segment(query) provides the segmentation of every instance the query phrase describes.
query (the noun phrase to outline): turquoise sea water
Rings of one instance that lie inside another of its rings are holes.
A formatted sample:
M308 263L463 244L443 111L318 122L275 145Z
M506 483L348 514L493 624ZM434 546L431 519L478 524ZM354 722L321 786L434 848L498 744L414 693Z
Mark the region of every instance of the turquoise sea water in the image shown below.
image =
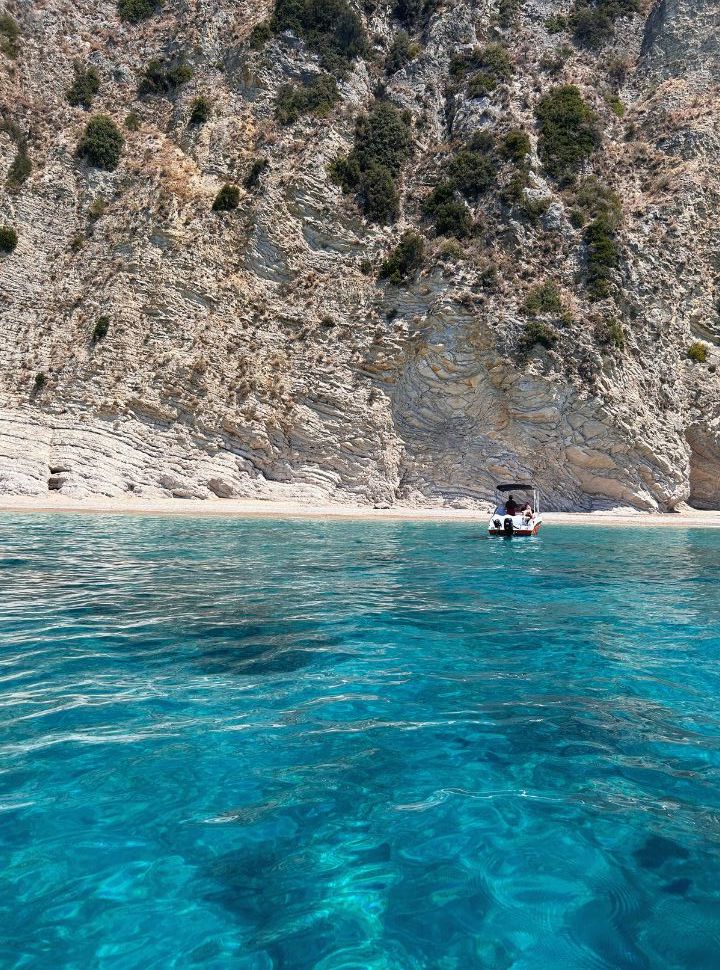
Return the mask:
M207 968L322 970L668 968L717 969L720 959L720 531L550 527L537 540L488 540L479 525L199 520L5 515L0 527L0 967L49 970Z

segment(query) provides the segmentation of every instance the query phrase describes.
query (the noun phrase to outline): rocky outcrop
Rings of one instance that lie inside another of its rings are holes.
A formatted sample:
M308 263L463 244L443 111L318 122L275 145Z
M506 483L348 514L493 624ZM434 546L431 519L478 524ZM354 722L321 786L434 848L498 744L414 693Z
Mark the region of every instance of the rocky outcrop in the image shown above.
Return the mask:
M382 74L381 60L397 28L386 3L367 4L374 55L339 80L340 101L328 118L305 117L283 128L273 108L281 85L318 74L318 60L291 34L272 38L262 52L251 49L247 36L273 5L212 0L193 5L165 2L159 15L137 25L122 24L110 0L72 6L47 0L9 8L20 26L19 53L1 77L0 177L5 178L22 140L34 164L31 176L3 196L0 220L19 232L16 251L0 258L0 493L273 498L477 506L488 502L498 479L532 477L550 508L669 510L688 500L705 508L720 501L717 254L720 250L717 5L687 0L664 0L618 22L614 44L599 54L573 47L545 26L550 15L566 13L569 3L527 2L511 31L498 26L496 4L483 0L441 4L416 37L419 56L383 82L389 98L414 114L414 153L402 176L402 217L390 227L371 225L328 176L329 164L351 144L355 117L370 104ZM617 191L623 201L622 262L606 299L592 303L583 287L584 234L572 220L573 193L548 180L538 156L534 106L549 86L576 82L600 119L604 143L587 168ZM529 198L542 203L532 221L482 199L473 207L478 231L453 256L422 217L421 200L446 166L451 146L481 129L500 134L519 126L531 134ZM127 140L121 164L113 173L90 168L74 154L89 113L65 101L75 58L96 68L102 81L93 109L113 115ZM487 97L473 98L451 78L451 55L490 42L506 44L514 66L514 76ZM523 303L531 286L552 277L567 307L554 347L523 347ZM399 287L377 280L377 265L410 224L428 237L426 265L418 277ZM192 62L194 79L170 96L137 98L138 78L150 58L183 55ZM216 192L226 181L241 186L240 208L224 215L211 210ZM191 101L202 93L212 101L212 115L202 127L188 124ZM244 178L258 157L270 163L258 188L243 188ZM614 344L598 336L609 318L618 321L624 338ZM691 361L686 351L696 341L706 349L706 363ZM106 338L91 339L100 316L110 319ZM622 120L611 108L612 96L626 107Z

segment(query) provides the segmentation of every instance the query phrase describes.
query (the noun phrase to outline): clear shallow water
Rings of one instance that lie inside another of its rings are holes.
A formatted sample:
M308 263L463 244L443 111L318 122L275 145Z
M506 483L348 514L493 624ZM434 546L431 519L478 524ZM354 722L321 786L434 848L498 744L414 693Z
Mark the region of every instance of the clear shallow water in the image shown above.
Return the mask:
M77 517L0 516L0 966L11 968L292 968L296 970L627 968L718 968L720 942L720 532L553 527L536 540L487 540L477 525L397 523L362 524Z

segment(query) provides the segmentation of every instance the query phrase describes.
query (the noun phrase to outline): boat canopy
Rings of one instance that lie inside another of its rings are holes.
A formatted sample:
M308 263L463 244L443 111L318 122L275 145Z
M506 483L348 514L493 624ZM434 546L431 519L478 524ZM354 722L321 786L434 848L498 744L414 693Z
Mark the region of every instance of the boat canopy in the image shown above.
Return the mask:
M502 493L516 491L533 491L534 487L532 484L512 483L510 484L501 484L497 486L497 490Z

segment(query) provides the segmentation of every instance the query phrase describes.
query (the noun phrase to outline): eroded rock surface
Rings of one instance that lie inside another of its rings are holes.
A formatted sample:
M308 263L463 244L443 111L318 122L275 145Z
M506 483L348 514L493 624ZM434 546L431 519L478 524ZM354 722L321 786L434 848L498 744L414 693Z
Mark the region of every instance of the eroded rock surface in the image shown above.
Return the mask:
M568 46L568 35L549 32L548 17L569 12L570 3L528 1L509 30L499 26L497 4L484 0L441 3L416 35L419 56L388 78L381 62L398 27L385 1L362 7L374 54L339 80L340 100L327 118L306 117L284 127L274 117L279 88L319 73L318 60L293 36L273 37L260 52L248 45L249 32L270 13L273 4L212 0L190 5L166 0L158 15L134 26L120 21L110 0L71 5L45 0L8 5L20 28L16 58L2 54L0 176L5 179L22 140L34 165L26 183L3 192L0 221L19 233L16 251L0 257L0 493L282 498L472 506L488 502L499 479L534 478L550 508L670 510L688 499L704 508L720 502L718 254L720 250L720 119L717 3L664 0L618 22L614 40L599 53ZM603 142L586 168L620 195L622 260L606 299L592 302L583 288L583 233L572 221L572 192L548 179L538 158L535 107L543 92L560 83L576 83L599 117ZM520 126L531 136L529 197L546 205L536 220L521 219L483 198L472 208L479 230L450 258L422 214L421 201L444 169L452 147L481 129L500 134ZM355 117L369 106L381 78L391 100L413 112L414 152L402 175L402 215L394 226L373 225L329 177L329 165L352 144ZM504 43L515 67L512 78L489 96L474 98L451 81L451 55L490 42ZM522 348L523 303L531 287L550 278L559 285L568 312L555 346ZM75 153L90 113L111 114L127 139L122 161L112 173L90 168ZM377 280L377 266L410 225L429 239L425 267L402 287ZM138 80L149 59L182 55L193 65L194 77L170 96L137 97ZM102 83L91 112L66 103L75 60L96 67ZM224 182L241 186L240 207L232 213L212 212L213 199ZM202 93L212 101L211 118L200 127L188 123L191 102ZM623 347L597 338L603 322L611 318L622 324ZM242 182L258 157L270 163L257 188L245 189ZM93 328L103 315L110 319L107 337L93 342ZM687 357L693 342L705 347L705 363ZM131 111L137 114L136 131L123 125ZM611 107L613 97L625 105L622 119Z

